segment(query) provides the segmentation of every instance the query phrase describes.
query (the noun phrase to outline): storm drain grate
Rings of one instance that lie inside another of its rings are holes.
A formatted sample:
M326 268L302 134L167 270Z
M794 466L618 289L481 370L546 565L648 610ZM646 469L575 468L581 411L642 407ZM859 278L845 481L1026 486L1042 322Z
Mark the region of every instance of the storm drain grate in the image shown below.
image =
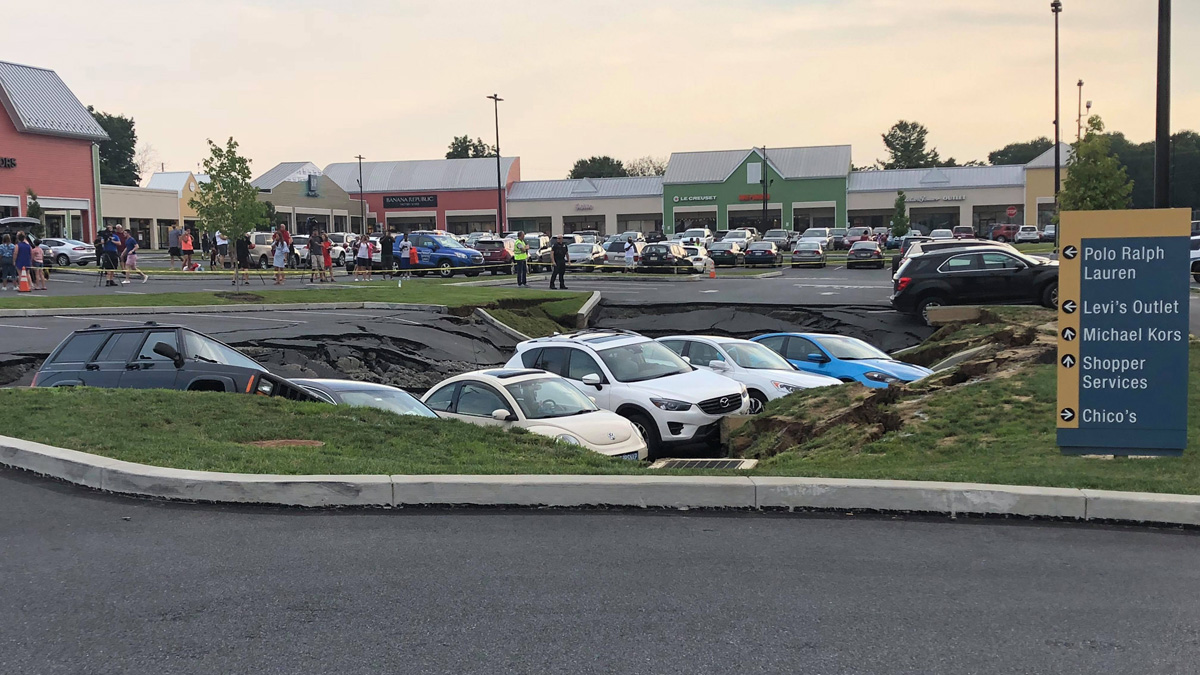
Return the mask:
M662 459L653 463L649 468L654 469L691 469L734 470L746 470L754 468L759 460L751 459Z

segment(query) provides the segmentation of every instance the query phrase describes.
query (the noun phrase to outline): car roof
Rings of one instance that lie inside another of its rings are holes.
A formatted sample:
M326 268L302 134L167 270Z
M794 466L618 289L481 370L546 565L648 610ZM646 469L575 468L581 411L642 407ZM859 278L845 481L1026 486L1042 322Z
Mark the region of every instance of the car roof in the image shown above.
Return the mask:
M188 330L199 333L200 332L183 326L172 324L162 324L152 321L148 321L135 326L103 326L97 323L84 328L73 331L73 333L104 332L125 332L142 331L148 329L173 330L182 328Z
M460 374L445 380L437 386L467 379L481 380L498 387L503 387L507 385L539 379L559 379L560 376L543 370L531 369L500 369L492 369L478 370Z
M333 391L341 391L404 390L396 386L379 383L345 379L327 378L288 378L293 382L298 384L323 388Z
M571 344L590 346L593 350L618 346L648 342L653 340L638 333L619 329L586 329L575 333L555 335L533 339L519 343L517 347L518 351L526 351L531 348Z

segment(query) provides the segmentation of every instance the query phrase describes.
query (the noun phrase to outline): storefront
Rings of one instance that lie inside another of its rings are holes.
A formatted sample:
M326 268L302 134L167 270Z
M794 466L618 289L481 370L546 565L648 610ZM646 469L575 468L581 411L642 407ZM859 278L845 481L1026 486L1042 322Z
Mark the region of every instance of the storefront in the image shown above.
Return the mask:
M275 211L275 224L285 224L291 232L304 235L309 235L314 228L330 232L344 232L363 233L360 202L349 195L346 191L311 162L286 162L278 165L252 181L251 185L257 188L259 201L271 203Z
M662 178L658 176L645 177L593 178L518 182L513 184L508 197L510 229L541 232L552 235L595 230L603 235L634 231L647 232L662 229Z
M830 227L846 223L847 181L851 166L851 146L835 146L673 153L663 180L663 209L668 233L696 227L724 230L743 226L764 227L764 198L766 202L766 227L802 230L815 226ZM767 186L764 196L763 175L765 170Z
M125 229L136 233L138 240L143 247L151 249L167 248L167 232L178 225L180 221L179 200L177 191L136 187L102 185L101 191L103 210L103 221L105 225L122 225Z
M1056 203L1054 191L1054 148L1052 147L1025 165L1025 213L1029 215L1024 224L1036 225L1041 229L1050 224L1055 213ZM1068 143L1061 143L1059 155L1061 180L1065 181L1067 174L1067 163L1073 155L1073 148Z
M394 232L409 232L422 229L441 229L461 234L477 231L495 231L508 229L497 223L497 202L520 177L520 161L518 157L501 158L501 173L504 177L504 191L497 191L497 163L495 158L365 162L361 164L363 189L362 197L366 204L368 226L378 232L384 223ZM329 164L323 172L355 201L359 199L360 165L356 162Z
M949 229L961 225L971 225L979 237L987 236L992 225L1007 223L1024 224L1025 183L1024 167L1019 165L1006 166L964 167L852 172L848 187L849 226L890 227L896 199L900 190L905 193L905 204L911 227L924 233L937 229Z
M169 191L175 193L177 201L176 214L173 219L164 219L159 221L154 229L153 248L167 249L169 244L169 230L180 223L197 237L202 233L196 211L190 204L201 184L209 182L209 176L202 174L194 174L188 171L179 172L158 172L153 174L147 184L147 189Z
M27 216L32 191L44 213L45 235L90 240L95 236L97 222L98 178L98 143L109 138L91 115L54 71L0 61L0 101L6 114L0 114L0 217Z

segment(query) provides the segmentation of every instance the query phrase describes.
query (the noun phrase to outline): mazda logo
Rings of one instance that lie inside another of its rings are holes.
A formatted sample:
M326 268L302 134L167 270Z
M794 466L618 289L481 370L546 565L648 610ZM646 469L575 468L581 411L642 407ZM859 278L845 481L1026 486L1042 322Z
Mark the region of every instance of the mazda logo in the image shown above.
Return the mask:
M725 407L729 405L729 401L728 397L722 397L720 400L720 406Z

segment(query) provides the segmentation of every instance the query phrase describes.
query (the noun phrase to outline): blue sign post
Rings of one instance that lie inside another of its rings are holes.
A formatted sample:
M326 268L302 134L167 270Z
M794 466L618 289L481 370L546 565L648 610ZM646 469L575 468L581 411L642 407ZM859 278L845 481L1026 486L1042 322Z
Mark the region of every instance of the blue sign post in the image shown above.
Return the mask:
M1190 213L1185 209L1067 212L1061 214L1060 247L1057 440L1063 454L1180 455L1187 445L1189 266Z

